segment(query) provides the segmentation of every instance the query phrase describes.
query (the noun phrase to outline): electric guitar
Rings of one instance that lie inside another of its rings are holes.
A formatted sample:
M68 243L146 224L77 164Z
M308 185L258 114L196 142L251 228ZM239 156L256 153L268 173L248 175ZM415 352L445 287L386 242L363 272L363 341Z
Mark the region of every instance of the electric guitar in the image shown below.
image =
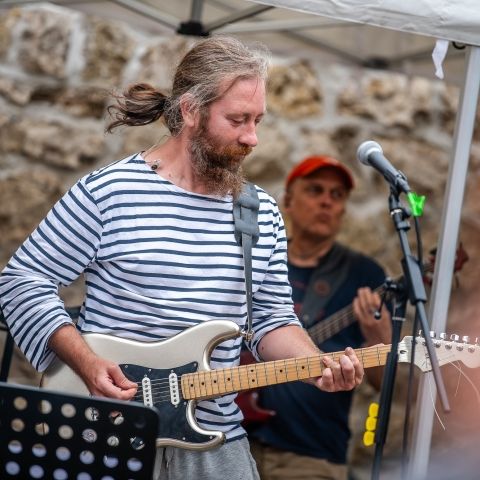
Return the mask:
M195 420L195 406L198 401L253 388L322 376L324 368L322 358L326 354L260 363L214 370L208 368L211 351L221 342L241 335L240 327L231 321L213 320L190 328L171 338L163 341L144 343L101 334L86 334L82 337L92 349L103 357L117 363L128 378L138 384L138 390L134 400L157 409L159 416L159 432L156 446L171 446L194 450L206 450L222 444L225 438L223 432L203 429ZM480 366L480 344L459 343L454 339L433 340L439 364L441 365L459 360L469 367ZM47 370L42 379L42 387L58 391L89 395L88 391L82 380L66 365L57 358ZM387 344L355 350L364 368L385 365L390 348ZM423 337L417 337L415 363L424 373L431 369ZM398 362L410 362L412 350L412 337L405 337L399 345ZM327 354L336 360L344 352L336 352Z

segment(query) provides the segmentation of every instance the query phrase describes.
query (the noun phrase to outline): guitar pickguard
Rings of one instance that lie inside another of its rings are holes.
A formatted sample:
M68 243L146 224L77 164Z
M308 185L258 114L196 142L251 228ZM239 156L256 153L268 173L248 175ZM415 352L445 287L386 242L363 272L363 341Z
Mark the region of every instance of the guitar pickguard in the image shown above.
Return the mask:
M182 374L197 372L198 366L196 361L179 367L168 369L162 369L148 368L140 365L128 364L119 364L120 368L128 379L139 384L138 396L145 398L143 403L148 406L153 406L159 413L159 426L158 435L159 439L166 438L193 444L202 444L211 440L213 436L204 434L195 430L195 426L189 423L187 411L190 401L185 400L182 396L181 391L178 391L178 403L172 400L171 385L171 379L172 373L177 379L180 384ZM149 401L151 395L152 405ZM174 393L173 398L177 398Z

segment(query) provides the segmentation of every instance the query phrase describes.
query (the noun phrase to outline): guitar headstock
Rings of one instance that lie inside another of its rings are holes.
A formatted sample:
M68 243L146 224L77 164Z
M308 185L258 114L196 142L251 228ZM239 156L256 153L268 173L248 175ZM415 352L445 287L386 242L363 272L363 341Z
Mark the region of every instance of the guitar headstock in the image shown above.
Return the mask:
M434 332L430 332L431 339L435 349L434 350L440 366L457 361L460 361L470 368L480 367L480 347L479 340L477 337L475 343L469 343L469 337L463 336L461 340L459 336L454 334L449 336L442 332L437 339ZM414 364L424 372L428 372L432 369L426 345L426 339L422 336L417 336L415 346L415 355ZM407 336L399 343L398 354L399 362L406 363L410 363L411 361L413 346L413 337Z

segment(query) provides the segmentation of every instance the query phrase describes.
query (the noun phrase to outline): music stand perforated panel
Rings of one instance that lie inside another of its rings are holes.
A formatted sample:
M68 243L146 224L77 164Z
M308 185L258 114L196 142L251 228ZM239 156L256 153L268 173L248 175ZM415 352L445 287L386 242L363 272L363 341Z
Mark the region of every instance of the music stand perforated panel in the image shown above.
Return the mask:
M159 420L155 411L140 404L74 395L66 395L51 391L0 382L0 478L62 480L71 479L80 480L149 479L152 475L156 449L155 445Z

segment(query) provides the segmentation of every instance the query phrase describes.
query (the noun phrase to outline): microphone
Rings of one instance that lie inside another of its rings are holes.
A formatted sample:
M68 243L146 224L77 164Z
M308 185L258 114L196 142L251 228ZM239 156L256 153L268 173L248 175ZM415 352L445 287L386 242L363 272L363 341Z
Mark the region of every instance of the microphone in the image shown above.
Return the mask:
M411 192L405 175L391 164L383 154L383 150L379 144L373 141L365 141L357 148L357 159L362 163L375 169L382 174L389 183L398 190L407 193Z

